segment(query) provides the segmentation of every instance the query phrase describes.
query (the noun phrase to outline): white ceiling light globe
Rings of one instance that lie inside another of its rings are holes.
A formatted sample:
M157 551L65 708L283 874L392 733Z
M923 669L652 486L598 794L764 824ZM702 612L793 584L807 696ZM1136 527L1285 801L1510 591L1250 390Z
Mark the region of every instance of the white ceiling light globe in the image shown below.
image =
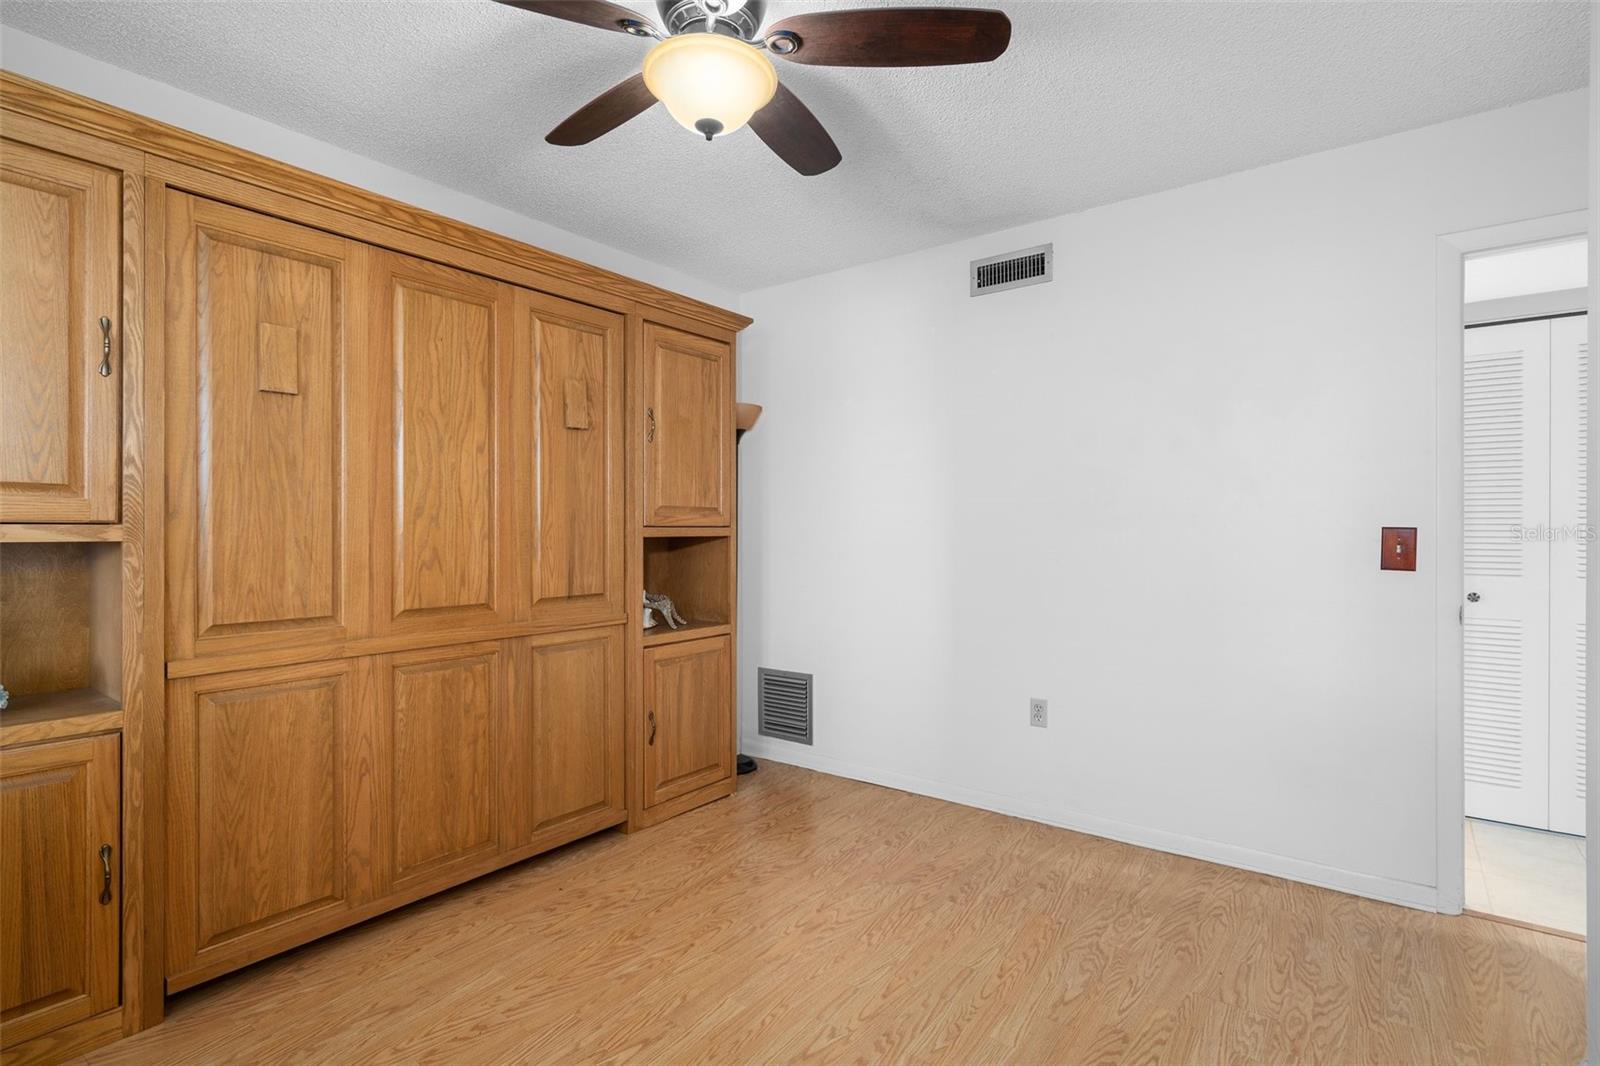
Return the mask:
M714 33L694 33L669 37L654 46L643 61L644 84L681 125L708 138L733 132L747 123L753 114L771 100L779 82L771 61L757 49L737 39Z

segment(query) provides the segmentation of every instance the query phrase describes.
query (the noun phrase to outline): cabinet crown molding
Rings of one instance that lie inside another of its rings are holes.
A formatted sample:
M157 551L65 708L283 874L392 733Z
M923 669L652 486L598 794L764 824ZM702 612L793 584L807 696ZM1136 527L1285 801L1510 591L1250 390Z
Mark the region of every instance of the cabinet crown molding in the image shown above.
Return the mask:
M255 186L272 189L379 224L408 229L464 251L475 252L628 300L737 332L752 323L746 316L434 213L14 73L0 70L0 108L119 143L159 158L203 169Z

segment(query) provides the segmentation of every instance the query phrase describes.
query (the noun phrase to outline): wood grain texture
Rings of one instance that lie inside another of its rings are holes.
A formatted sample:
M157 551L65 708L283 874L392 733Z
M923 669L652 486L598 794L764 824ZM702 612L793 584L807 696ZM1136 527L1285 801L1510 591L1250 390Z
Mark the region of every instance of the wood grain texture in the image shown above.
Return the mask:
M123 725L123 711L118 701L94 689L84 688L31 696L13 697L4 711L0 713L0 749L41 742L118 731Z
M176 999L168 1023L88 1056L91 1063L494 1061L1102 1063L1573 1063L1583 1055L1583 946L1492 922L1424 913L767 762L734 796L640 835L604 834Z
M121 176L112 169L9 139L0 142L0 377L6 384L0 391L0 519L12 522L114 522L118 519L121 296L119 280L121 253ZM101 376L105 338L98 323L102 316L111 321L109 375Z
M86 546L75 544L7 544L0 548L0 678L13 695L24 696L84 688L90 684L91 574Z
M731 639L726 636L645 648L645 673L644 806L654 806L733 776L731 677Z
M519 615L534 622L571 625L620 622L625 616L623 585L623 349L624 321L621 316L520 288L515 295L516 392L520 404L515 419L516 497L522 552L528 570L520 581L525 592ZM571 411L581 402L583 427L571 426Z
M11 111L120 143L180 165L197 168L256 188L286 193L308 203L345 213L355 219L422 236L459 253L490 259L521 269L534 269L581 291L586 289L655 307L725 329L739 330L751 323L748 317L483 230L162 123L5 71L0 71L0 102Z
M169 978L261 957L292 941L300 930L371 897L371 779L376 765L368 733L372 707L368 663L345 662L172 682L168 698L167 970Z
M732 559L736 552L737 542L727 537L686 537L666 539L651 537L644 542L644 590L672 598L681 615L690 622L730 625L733 619L734 599ZM646 638L670 639L653 630Z
M387 789L380 792L379 805L386 813L380 892L388 892L448 868L494 854L499 849L499 783L496 776L504 764L501 747L504 665L499 644L479 644L395 656L388 658Z
M645 327L643 368L646 384L646 526L726 526L732 522L734 445L733 410L733 349L729 343L649 321Z
M8 523L0 526L0 543L41 543L118 542L124 540L124 530L121 524L88 523L80 524L27 523Z
M627 817L624 787L622 628L609 628L511 642L516 664L508 703L503 779L505 797L507 849L534 844L616 824Z
M7 750L0 774L0 942L7 946L0 954L0 1040L7 1048L73 1022L80 1022L117 1005L120 919L119 739L113 735L54 742ZM107 882L99 850L110 844L110 878Z
M357 462L375 461L376 522L372 585L375 632L440 631L511 620L510 468L511 388L510 343L511 287L461 271L371 248L367 299L375 360L372 395L372 445Z
M363 291L350 242L263 216L177 193L167 194L166 330L169 484L173 492L168 523L169 654L173 657L326 641L366 634L370 459L364 448L367 408L358 402L366 382L364 316L350 313L352 292ZM261 389L261 326L265 322L296 333L298 390L293 393Z

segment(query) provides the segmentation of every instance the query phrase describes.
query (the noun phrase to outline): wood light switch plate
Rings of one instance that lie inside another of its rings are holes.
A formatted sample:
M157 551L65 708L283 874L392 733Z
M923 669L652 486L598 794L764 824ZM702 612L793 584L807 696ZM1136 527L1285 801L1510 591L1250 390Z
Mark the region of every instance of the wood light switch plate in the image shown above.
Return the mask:
M1382 527L1380 568L1383 570L1416 571L1416 555L1417 529L1413 527Z

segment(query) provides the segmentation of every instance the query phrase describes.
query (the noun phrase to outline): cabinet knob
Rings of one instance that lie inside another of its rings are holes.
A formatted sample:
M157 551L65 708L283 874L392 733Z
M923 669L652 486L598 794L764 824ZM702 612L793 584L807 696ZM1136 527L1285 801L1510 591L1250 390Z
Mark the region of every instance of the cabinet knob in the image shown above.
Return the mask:
M647 422L646 443L653 443L656 435L656 418L652 407L646 410Z
M103 870L102 890L99 899L100 904L107 905L112 902L111 884L113 875L111 861L113 850L111 844L107 843L100 846L99 855Z
M656 717L653 711L647 713L647 718L649 726L649 734L647 742L649 745L653 746L656 736L657 727L656 722Z
M105 316L101 316L98 323L102 333L102 361L98 370L99 376L108 377L112 374L111 361L111 320Z

